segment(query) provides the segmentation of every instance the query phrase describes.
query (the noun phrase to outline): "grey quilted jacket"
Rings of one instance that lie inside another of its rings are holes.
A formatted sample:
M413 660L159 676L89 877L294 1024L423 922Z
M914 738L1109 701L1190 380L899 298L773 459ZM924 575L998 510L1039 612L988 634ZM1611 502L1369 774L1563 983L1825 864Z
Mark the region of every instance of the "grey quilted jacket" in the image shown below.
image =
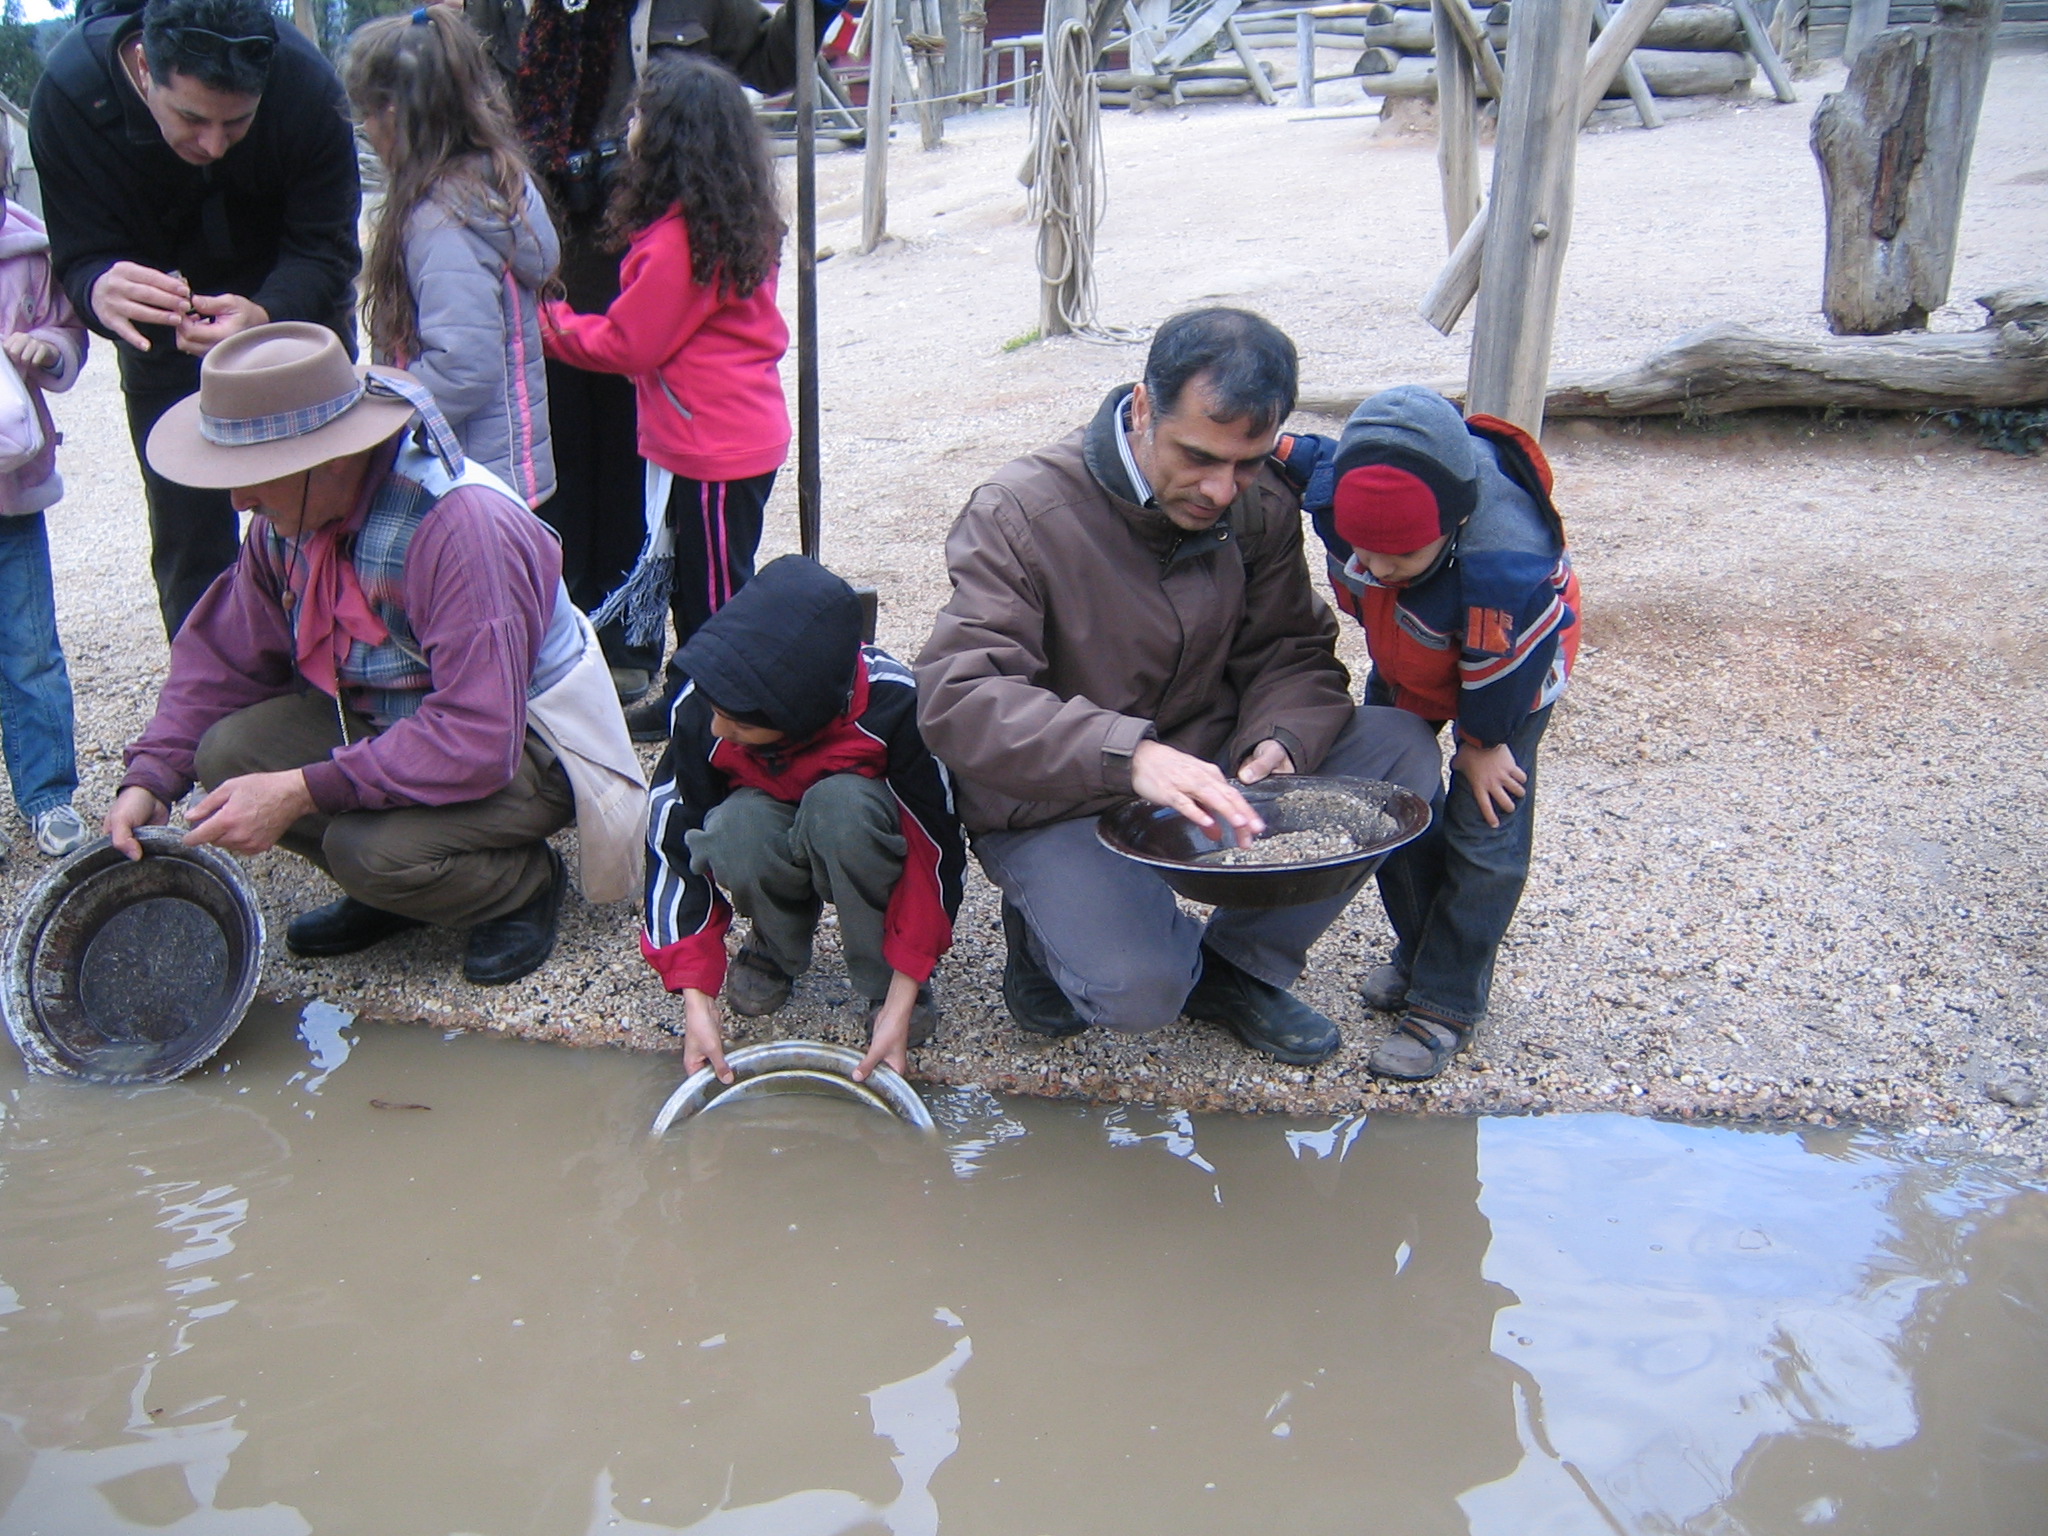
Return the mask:
M409 219L405 247L406 271L417 307L420 356L409 361L406 370L428 387L459 437L466 456L495 472L535 507L553 495L555 481L538 310L539 290L558 265L560 246L541 194L529 179L524 209L514 220L474 202L458 208L436 198L425 198Z

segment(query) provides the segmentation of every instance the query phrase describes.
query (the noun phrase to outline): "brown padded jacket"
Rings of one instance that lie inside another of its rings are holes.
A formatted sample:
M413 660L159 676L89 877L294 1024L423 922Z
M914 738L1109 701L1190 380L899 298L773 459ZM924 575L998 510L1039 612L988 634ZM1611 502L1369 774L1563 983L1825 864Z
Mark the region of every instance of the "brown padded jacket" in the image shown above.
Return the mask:
M1210 531L1189 534L1137 503L1115 442L1129 385L1112 392L1090 426L1007 465L973 493L947 539L952 592L916 665L920 725L928 746L956 776L958 810L970 832L1024 829L1096 813L1131 795L1131 752L1147 737L1232 767L1268 737L1280 740L1301 772L1314 771L1351 715L1347 671L1335 655L1336 619L1312 588L1304 557L1298 496L1271 464Z

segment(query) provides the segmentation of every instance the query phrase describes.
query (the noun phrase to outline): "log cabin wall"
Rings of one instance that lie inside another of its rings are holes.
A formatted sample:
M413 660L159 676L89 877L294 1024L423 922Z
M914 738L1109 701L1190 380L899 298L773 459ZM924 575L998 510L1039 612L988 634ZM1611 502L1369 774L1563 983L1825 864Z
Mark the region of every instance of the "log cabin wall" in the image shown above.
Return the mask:
M2048 0L2006 0L1998 37L2001 52L2015 50L2048 51ZM1809 51L1814 58L1841 56L1851 7L1845 1L1821 0L1809 6ZM1889 7L1889 25L1931 23L1935 7L1932 3L1906 3L1895 0Z

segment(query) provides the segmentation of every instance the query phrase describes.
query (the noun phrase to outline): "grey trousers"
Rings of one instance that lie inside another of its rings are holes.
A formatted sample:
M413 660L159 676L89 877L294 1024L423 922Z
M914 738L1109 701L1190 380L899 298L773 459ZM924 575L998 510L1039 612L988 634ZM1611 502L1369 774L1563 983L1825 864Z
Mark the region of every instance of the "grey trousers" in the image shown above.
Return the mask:
M787 975L800 975L811 964L813 936L824 901L834 905L849 975L855 987L872 1001L886 997L894 970L883 956L884 919L890 898L901 876L907 851L894 798L881 782L850 773L822 778L794 806L751 788L741 787L710 812L703 827L686 834L693 872L711 878L728 891L735 909L752 923L753 944Z
M1025 919L1034 952L1087 1023L1138 1033L1173 1023L1200 975L1204 947L1272 986L1291 987L1304 967L1307 951L1348 904L1350 897L1279 909L1217 910L1205 924L1186 914L1156 872L1105 849L1095 836L1095 817L1084 817L1025 831L981 834L974 847L983 868ZM1442 792L1441 755L1432 731L1419 718L1400 709L1362 706L1315 771L1324 774L1380 779L1404 785L1434 802Z
M529 730L522 759L509 786L483 799L449 805L304 816L279 841L329 874L347 895L378 909L448 927L465 927L504 916L539 896L553 876L544 840L574 817L573 792L551 749ZM271 699L224 718L206 731L196 750L196 772L207 789L243 774L283 771L324 760L344 743L334 699L312 691ZM371 728L351 713L348 732L353 740L372 734Z

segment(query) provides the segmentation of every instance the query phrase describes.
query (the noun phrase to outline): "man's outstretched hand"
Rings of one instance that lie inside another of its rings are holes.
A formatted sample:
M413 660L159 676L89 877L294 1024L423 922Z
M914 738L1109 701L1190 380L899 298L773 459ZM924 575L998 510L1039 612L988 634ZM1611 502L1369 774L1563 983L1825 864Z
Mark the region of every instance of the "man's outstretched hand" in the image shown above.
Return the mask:
M104 819L103 829L114 847L130 860L140 860L143 851L135 835L137 828L165 824L168 820L168 808L148 790L136 785L120 790Z
M1216 765L1152 739L1140 743L1132 755L1132 790L1143 800L1173 809L1215 836L1219 820L1231 829L1237 846L1246 847L1264 830L1264 822Z
M301 769L251 774L226 780L189 811L187 817L193 828L183 839L188 846L211 843L238 854L255 854L269 849L298 820L316 810Z

